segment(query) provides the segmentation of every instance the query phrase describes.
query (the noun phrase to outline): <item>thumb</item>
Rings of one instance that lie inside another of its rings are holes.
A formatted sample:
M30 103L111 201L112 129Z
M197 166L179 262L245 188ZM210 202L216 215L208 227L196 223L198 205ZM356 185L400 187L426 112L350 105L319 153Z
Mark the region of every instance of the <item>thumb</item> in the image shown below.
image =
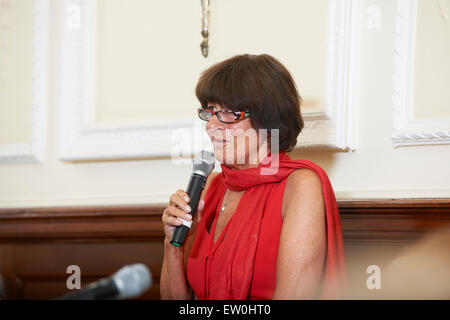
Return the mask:
M198 221L200 221L202 214L202 212L204 208L205 202L204 200L200 200L197 208L197 217Z

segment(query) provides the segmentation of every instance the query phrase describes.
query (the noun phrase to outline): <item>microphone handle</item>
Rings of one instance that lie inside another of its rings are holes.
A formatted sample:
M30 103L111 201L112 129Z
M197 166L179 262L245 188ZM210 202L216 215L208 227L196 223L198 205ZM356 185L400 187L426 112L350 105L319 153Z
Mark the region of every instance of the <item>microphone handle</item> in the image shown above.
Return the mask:
M119 291L113 280L110 278L104 278L106 279L101 279L94 283L89 285L85 288L65 295L57 300L104 300L111 299L115 298L119 296Z
M193 215L198 206L202 191L205 186L207 178L201 175L197 174L192 174L187 189L187 193L190 199L190 203L189 204L192 210L190 214ZM170 242L173 245L179 247L183 246L187 233L189 232L192 221L185 221L181 219L184 225L176 226L172 238Z

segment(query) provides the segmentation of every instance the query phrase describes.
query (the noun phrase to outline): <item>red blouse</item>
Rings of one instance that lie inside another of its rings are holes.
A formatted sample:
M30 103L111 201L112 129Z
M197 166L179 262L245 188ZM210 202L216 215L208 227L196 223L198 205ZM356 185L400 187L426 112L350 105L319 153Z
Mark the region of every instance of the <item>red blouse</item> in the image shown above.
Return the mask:
M313 170L321 180L325 204L327 249L323 274L323 283L319 297L324 298L336 298L346 286L345 258L339 212L333 189L325 171L313 162L306 160L292 160L285 152L271 155L256 168L234 170L222 165L222 173L212 180L205 196L205 208L202 213L202 218L197 227L197 233L187 261L187 280L198 299L273 299L276 282L276 266L282 223L281 215L283 197L288 175L295 170L303 168ZM215 244L213 240L220 205L227 189L245 191L234 213Z
M276 284L276 264L282 224L281 210L282 202L282 198L272 197L280 209L264 215L262 219L258 247L257 247L249 296L248 299L259 300L272 299ZM221 245L225 235L233 220L233 215L214 244L213 237L217 221L220 205L214 210L216 211L209 234L207 227L211 224L211 221L201 221L198 226L195 242L197 245L192 247L187 265L187 278L188 282L198 299L208 299L209 285L218 274L213 274L211 271L216 269L214 265L221 262L215 257L220 256L220 251L224 248ZM223 183L219 174L211 182L207 192L216 192ZM276 184L271 191L283 195L287 178ZM209 204L205 202L205 207Z

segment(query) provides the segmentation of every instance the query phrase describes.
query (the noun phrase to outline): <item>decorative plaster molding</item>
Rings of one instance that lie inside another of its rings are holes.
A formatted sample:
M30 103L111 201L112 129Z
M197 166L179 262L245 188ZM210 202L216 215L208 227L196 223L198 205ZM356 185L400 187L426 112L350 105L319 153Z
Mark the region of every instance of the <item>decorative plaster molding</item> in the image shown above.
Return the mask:
M48 34L49 4L48 0L34 0L33 27L33 50L32 63L33 67L32 74L32 103L31 108L32 112L31 121L31 141L28 143L15 143L0 145L0 163L41 163L45 161L46 132L47 122L48 82Z
M61 13L62 19L61 78L62 82L60 132L60 159L64 161L81 161L103 159L116 159L139 158L162 156L171 156L176 145L175 138L180 136L181 131L192 137L201 135L202 127L195 118L173 121L154 121L133 125L99 125L94 123L95 70L96 0L64 0ZM317 114L304 114L305 128L298 140L298 147L320 147L344 150L355 149L354 111L357 88L356 71L358 56L358 0L348 0L336 1L330 0L329 5L329 22L328 27L326 100L325 112ZM188 143L184 148L183 155L192 154L206 144L205 140Z
M450 119L415 120L412 115L413 111L415 51L416 32L417 12L418 4L417 0L397 0L395 47L394 83L393 106L393 131L392 138L394 149L403 146L450 144Z
M342 1L329 1L327 47L326 88L325 107L323 112L308 114L304 114L305 127L299 137L297 146L303 147L326 148L344 150L355 150L357 146L356 125L356 104L358 100L358 79L360 32L360 17L361 11L360 2L356 0L344 0Z

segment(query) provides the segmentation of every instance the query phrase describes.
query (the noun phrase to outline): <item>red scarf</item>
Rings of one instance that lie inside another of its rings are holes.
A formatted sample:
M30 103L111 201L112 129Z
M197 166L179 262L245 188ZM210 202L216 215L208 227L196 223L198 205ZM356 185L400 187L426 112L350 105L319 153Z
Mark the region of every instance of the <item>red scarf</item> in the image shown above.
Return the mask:
M219 260L224 262L219 264L215 273L224 275L215 278L212 288L205 298L212 299L237 299L242 300L248 298L252 278L255 255L257 247L261 222L265 212L269 210L280 210L279 204L276 208L273 203L280 203L285 191L280 188L274 189L275 184L288 177L290 173L297 169L304 168L313 170L321 179L326 212L326 224L327 248L322 287L319 298L326 299L339 298L338 294L344 290L346 285L344 249L339 212L333 189L325 171L313 162L306 160L293 160L284 152L266 158L257 168L234 170L222 164L222 174L215 178L223 180L220 187L208 190L205 199L205 208L201 222L202 230L211 222L227 188L231 190L246 190L230 222L226 237L220 245L224 247ZM232 266L232 271L230 274L230 266ZM272 190L278 190L275 194Z

